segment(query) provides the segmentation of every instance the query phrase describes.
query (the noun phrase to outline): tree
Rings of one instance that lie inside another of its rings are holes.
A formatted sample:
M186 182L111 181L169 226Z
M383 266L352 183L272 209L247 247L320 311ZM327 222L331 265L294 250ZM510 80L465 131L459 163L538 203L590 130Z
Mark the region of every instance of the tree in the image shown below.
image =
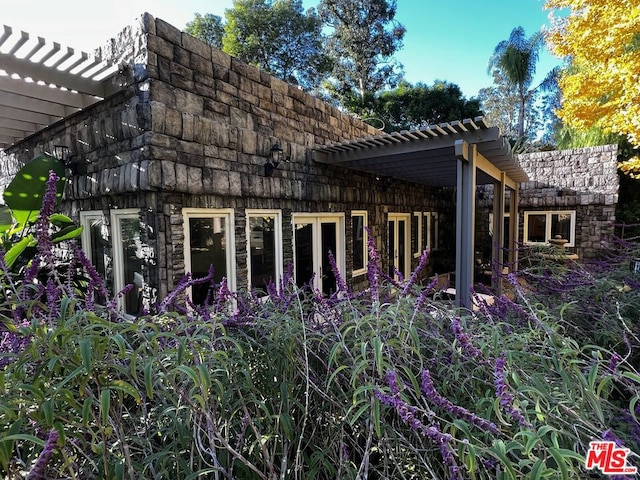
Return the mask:
M500 75L499 79L506 81L507 85L514 88L517 99L518 112L517 117L517 128L516 132L518 138L524 137L527 112L527 104L531 104L536 91L540 86L531 88L536 69L539 52L543 45L544 38L540 31L535 33L528 39L522 27L516 27L512 31L508 40L501 41L496 47L489 61L488 72L492 73L497 69Z
M222 49L222 40L224 33L224 28L221 16L210 14L201 15L196 12L194 19L186 24L185 32L219 49Z
M640 3L636 0L621 0L614 2L607 0L547 0L545 7L549 9L569 9L569 14L555 21L547 35L547 40L553 53L569 58L569 65L560 76L559 83L563 96L563 102L558 114L566 124L580 130L596 127L606 133L610 132L625 135L634 146L640 147L640 91L638 87L640 74L640 30L638 22L640 15ZM640 172L640 158L636 157L629 165Z
M327 43L327 50L334 61L332 73L333 82L329 87L333 95L345 103L351 97L357 96L363 103L368 94L374 94L386 86L395 86L400 78L401 65L393 59L393 55L402 45L405 28L395 20L396 0L321 0L318 9L320 17L332 30Z
M375 110L372 116L383 121L385 125L385 131L398 131L467 118L473 118L481 114L480 103L477 99L468 100L463 96L459 85L437 80L431 87L419 82L414 86L403 80L396 89L382 92L377 98Z
M310 9L304 12L301 0L235 0L233 8L225 10L226 21L225 32L223 39L223 50L288 82L298 84L308 89L316 87L324 77L329 68L329 62L323 51L322 23L314 9Z
M504 136L510 139L514 151L521 153L532 149L534 141L541 136L549 136L554 117L553 108L546 108L546 104L554 95L545 96L537 89L528 92L527 99L523 105L518 87L508 80L505 73L499 69L493 69L493 85L479 90L478 98L489 124L499 126ZM524 104L524 111L521 110Z

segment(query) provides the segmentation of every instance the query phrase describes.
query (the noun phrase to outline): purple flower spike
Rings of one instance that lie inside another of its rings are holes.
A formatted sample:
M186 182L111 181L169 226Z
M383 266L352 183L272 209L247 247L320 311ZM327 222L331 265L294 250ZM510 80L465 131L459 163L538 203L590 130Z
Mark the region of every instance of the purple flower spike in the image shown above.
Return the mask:
M503 351L496 360L494 372L494 385L496 389L496 395L502 408L505 408L511 417L518 421L521 426L530 429L533 427L524 417L519 409L513 406L514 396L509 392L509 388L505 376L506 356Z
M498 427L492 422L480 417L463 407L454 404L449 400L441 395L436 389L428 369L424 369L421 374L421 391L429 401L451 414L455 418L465 420L482 430L491 432L493 434L499 434Z
M27 480L45 480L45 470L47 465L51 459L58 440L58 432L53 428L49 433L42 451L36 462L27 477Z

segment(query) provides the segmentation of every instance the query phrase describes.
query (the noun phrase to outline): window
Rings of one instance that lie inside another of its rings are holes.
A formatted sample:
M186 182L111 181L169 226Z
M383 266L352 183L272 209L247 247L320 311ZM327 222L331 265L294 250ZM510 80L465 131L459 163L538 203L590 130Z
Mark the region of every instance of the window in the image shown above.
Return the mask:
M428 247L431 251L437 249L438 243L438 233L437 229L438 221L438 212L423 212L422 225L421 229L422 233L421 242L423 246L423 249Z
M353 267L352 276L358 276L366 273L368 256L367 235L366 227L368 226L367 211L352 211L351 216L353 248L352 256L353 260Z
M388 273L391 278L399 279L399 274L404 278L408 278L409 268L410 270L408 251L409 253L410 243L409 239L410 235L409 227L410 219L410 214L396 213L389 213L388 218L388 264L389 268Z
M266 292L270 281L277 285L280 280L282 269L282 227L281 212L277 210L246 210L247 219L246 230L248 262L248 287Z
M141 306L143 279L142 273L143 255L143 247L140 236L140 213L138 209L111 210L111 222L113 239L112 243L114 268L114 294L118 294L126 286L130 284L135 285L120 301L120 306L126 314L137 315L141 310Z
M510 213L504 213L503 224L503 246L506 248L513 248L509 243L509 239L510 217ZM493 214L491 211L489 214L489 233L491 237L493 237L494 231L494 219Z
M210 266L213 265L214 270L213 283L213 291L211 284L207 283L192 286L190 292L192 300L195 304L204 304L207 299L212 300L216 289L225 277L229 290L235 291L235 251L234 218L233 209L198 209L184 208L183 213L184 220L185 272L191 272L193 278L205 277L208 273Z
M411 221L411 248L414 257L420 257L422 253L423 249L422 230L422 220L423 214L420 212L414 212Z
M531 211L524 213L524 233L525 243L531 244L546 243L551 239L559 235L563 238L568 240L567 247L575 247L575 211Z
M329 261L328 252L332 253L340 273L344 273L344 214L293 214L294 242L294 269L296 282L299 287L310 285L327 295L337 291L337 280Z
M108 250L107 252L109 234L107 225L103 213L98 211L86 211L80 212L80 223L83 228L81 236L81 241L83 250L89 260L94 266L102 278L105 279L107 274L106 270Z

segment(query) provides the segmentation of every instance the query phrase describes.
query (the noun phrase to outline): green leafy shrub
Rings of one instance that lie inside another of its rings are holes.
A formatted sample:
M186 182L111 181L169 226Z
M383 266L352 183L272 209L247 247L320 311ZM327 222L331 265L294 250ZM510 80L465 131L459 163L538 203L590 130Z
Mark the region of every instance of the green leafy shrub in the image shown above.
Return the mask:
M85 271L91 286L79 292L65 279L55 277L43 249L28 266L47 279L48 287L2 268L6 328L0 335L0 475L7 478L174 478L311 479L356 478L442 479L597 478L583 467L590 440L612 440L637 452L640 428L636 416L640 376L628 359L608 346L584 341L579 321L570 325L565 313L573 306L569 297L561 297L564 306L546 305L511 274L513 300L503 296L474 312L456 311L428 287L413 285L414 275L405 284L390 283L377 264L378 254L372 248L369 266L370 291L351 295L336 271L341 291L328 298L308 289L298 289L289 275L263 299L246 292L231 294L222 283L212 306L191 309L183 293L190 284L212 280L187 278L149 315L131 320L118 315L113 302L101 307L92 301L99 288L94 270L80 251L73 249L72 270ZM637 321L620 295L618 312L628 325ZM594 303L610 301L593 290ZM638 348L633 337L628 340L629 348Z

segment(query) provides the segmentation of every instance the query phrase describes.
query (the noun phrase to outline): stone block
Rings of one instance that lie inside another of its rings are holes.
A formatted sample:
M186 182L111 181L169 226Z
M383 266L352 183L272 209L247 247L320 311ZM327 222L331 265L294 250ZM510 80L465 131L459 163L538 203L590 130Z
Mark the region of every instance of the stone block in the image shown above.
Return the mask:
M162 189L169 191L174 191L176 188L176 172L175 163L168 161L161 161L162 171Z
M173 59L174 47L171 43L164 39L156 35L152 34L147 34L147 47L149 51L155 53L159 56L169 59Z
M177 45L173 45L173 55L172 57L173 61L185 67L189 67L190 63L190 52L184 49Z
M188 192L188 182L187 165L180 163L175 163L176 181L176 190L180 192Z
M209 119L205 117L195 116L194 119L194 141L204 146L211 144L212 135L211 131L213 122Z
M230 71L229 69L214 63L213 66L213 75L214 79L218 79L227 82L229 81Z
M234 196L240 197L242 194L241 173L234 171L229 171L229 195Z
M165 82L156 80L151 82L150 95L150 101L153 101L167 105L175 105L175 91Z
M237 97L229 94L225 92L218 90L216 93L216 95L218 102L222 103L230 107L238 107L239 102Z
M202 170L203 169L191 166L187 166L188 188L188 193L195 194L201 194L203 191L203 185Z
M156 29L156 35L172 43L177 44L181 43L182 32L180 30L166 22L160 19L156 19L155 25Z
M175 146L175 152L183 152L192 155L196 155L203 156L204 152L204 146L196 142L179 140Z
M162 162L157 160L150 160L146 162L146 175L145 175L147 182L146 186L143 186L141 177L141 189L158 189L162 187Z
M190 142L194 140L194 115L187 113L182 113L182 139Z
M213 193L217 195L229 195L229 172L220 170L213 170Z
M204 101L204 112L206 117L210 119L210 115L213 117L220 115L226 119L230 114L230 106L222 102L213 99L205 98ZM214 120L216 118L211 118Z
M199 84L214 89L215 87L215 81L212 75L213 74L207 75L205 75L201 73L196 71L195 73L194 71L194 81L197 85Z
M165 111L165 133L174 137L178 138L182 138L182 115L180 111L173 108L169 108L167 107Z
M274 92L278 92L279 93L284 97L284 96L288 96L289 84L285 82L284 81L274 77L272 77L271 80L271 88Z
M213 74L213 66L210 57L206 58L194 53L190 54L190 68L194 71L201 73L212 78Z
M213 170L209 168L202 168L202 193L209 194L213 193Z
M216 92L214 88L195 82L194 81L195 92L199 95L206 98L215 99L216 97ZM206 101L204 104L206 110Z
M251 130L245 129L239 129L240 136L239 145L241 152L251 155L255 155L259 153L257 150L257 145L258 141L256 132Z
M183 32L182 35L182 47L192 53L194 53L210 60L212 47L204 42L195 38L188 34Z
M211 50L211 59L213 64L220 66L225 69L230 69L232 60L232 57L228 54L216 48L212 47Z

